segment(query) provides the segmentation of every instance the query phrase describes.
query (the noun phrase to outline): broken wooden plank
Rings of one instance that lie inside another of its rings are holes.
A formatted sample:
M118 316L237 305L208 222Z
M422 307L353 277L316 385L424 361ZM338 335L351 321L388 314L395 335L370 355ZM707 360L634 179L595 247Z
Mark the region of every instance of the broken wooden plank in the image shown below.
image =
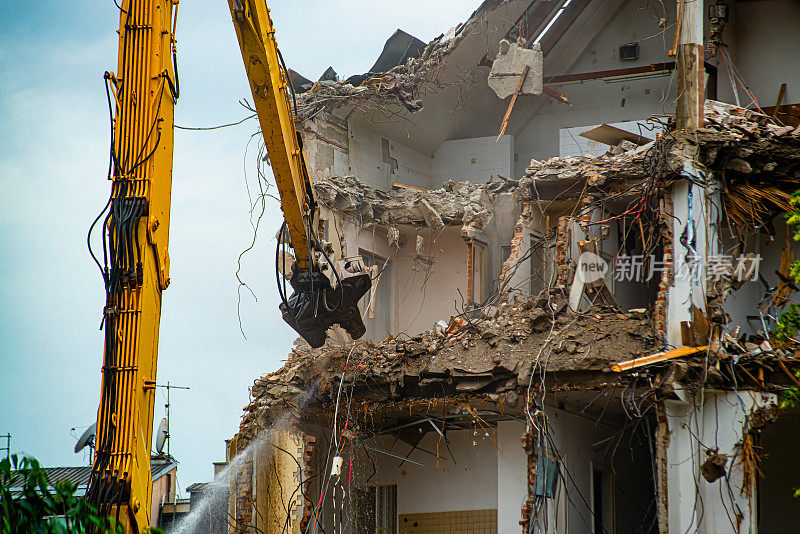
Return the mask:
M683 347L650 355L619 363L612 366L611 370L615 372L620 372L634 368L643 366L680 357L691 355L708 350L708 346L701 346L697 347Z
M776 118L781 109L781 107L786 91L787 87L787 83L782 83L779 90L779 93L775 109L771 116L774 118Z
M779 359L777 361L780 367L784 372L792 381L796 385L800 387L800 381L795 375L791 373L785 364Z
M394 189L408 189L420 191L429 191L431 190L420 187L394 182L391 183L391 188Z
M513 95L501 124L501 128L498 136L497 141L504 135L506 129L513 109L517 99L521 92L526 78L530 69L530 65L525 65L517 86L515 93Z

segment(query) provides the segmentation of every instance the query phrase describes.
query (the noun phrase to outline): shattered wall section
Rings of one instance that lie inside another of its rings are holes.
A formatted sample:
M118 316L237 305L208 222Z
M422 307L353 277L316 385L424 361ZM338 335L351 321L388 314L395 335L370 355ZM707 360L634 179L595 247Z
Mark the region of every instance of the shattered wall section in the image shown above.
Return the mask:
M313 181L318 177L325 177L333 175L350 175L349 132L348 125L346 121L328 113L322 112L316 116L302 124L303 143L304 153L309 171Z
M511 242L516 218L521 208L514 196L514 184L505 181L483 184L450 181L441 189L432 191L403 188L385 191L369 187L353 178L332 177L315 182L316 198L328 215L328 240L335 243L334 248L344 255L360 255L377 266L378 284L391 287L388 304L391 308L390 331L373 332L373 340L378 341L387 335L414 334L429 328L436 322L462 312L472 299L468 289L473 272L470 267L468 254L472 245L476 243L485 250L485 264L480 272L474 271L489 294L495 294L504 252ZM375 306L387 306L387 302L378 302ZM370 317L367 313L368 330Z

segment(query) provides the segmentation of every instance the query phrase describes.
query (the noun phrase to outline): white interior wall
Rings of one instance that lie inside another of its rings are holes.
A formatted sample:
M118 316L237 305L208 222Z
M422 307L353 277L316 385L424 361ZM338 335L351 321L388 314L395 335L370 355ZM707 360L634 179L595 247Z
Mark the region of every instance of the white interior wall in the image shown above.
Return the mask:
M433 188L439 188L449 179L479 183L488 182L491 176L501 175L511 179L514 169L513 161L514 155L514 138L509 135L503 135L499 140L495 137L483 137L445 141L434 153L433 164Z
M527 495L527 455L524 450L521 440L525 433L525 425L518 421L499 421L497 425L497 442L499 450L497 457L497 487L498 533L505 533L518 532L520 528L519 522L522 518L521 512Z
M451 461L449 452L436 431L427 429L416 450L406 443L389 436L382 436L367 440L365 444L369 448L369 459L362 448L354 450L352 479L353 485L397 485L397 514L430 513L483 509L498 509L498 533L518 532L521 512L527 493L527 456L520 441L525 432L524 422L513 421L498 421L494 435L481 429L449 431L447 437L455 462ZM560 524L558 531L579 534L591 534L592 515L587 503L591 502L591 471L593 465L602 466L615 474L617 485L610 498L614 502L616 532L633 532L639 524L653 494L650 473L650 461L647 449L633 443L626 434L623 440L625 447L615 455L606 455L592 444L614 434L615 428L556 408L548 407L547 411L553 439L566 463L567 478L558 483L566 488L559 491L566 500L561 509L567 509L566 525ZM402 457L406 456L420 465L378 452L374 448ZM347 457L344 472L349 470ZM435 453L438 449L438 466Z
M590 506L592 492L592 464L604 467L614 474L616 482L613 498L616 532L635 532L653 497L652 474L652 463L647 449L639 445L626 434L619 443L625 443L613 454L604 454L604 448L593 446L616 432L617 428L597 422L591 418L552 407L546 407L553 442L564 462L562 471L568 475L560 480L559 484L566 484L568 498L566 526L565 531L571 534L593 534L593 518Z
M389 148L389 158L394 158L397 167L392 171L392 163L385 161L384 144L384 138L371 131L365 126L351 120L349 124L349 167L350 173L363 183L372 187L383 190L388 190L393 182L429 189L432 185L433 158L390 139L388 140Z
M395 286L396 301L394 322L396 335L402 333L413 335L431 328L439 320L448 321L452 315L457 314L455 306L462 307L461 295L467 296L467 247L460 234L460 228L447 227L438 236L428 228L421 228L417 233L403 228L400 235L404 237L404 244L397 252ZM416 256L416 235L423 236L422 256L433 258L433 263L429 267L425 260Z
M438 234L427 228L400 227L400 247L388 245L387 229L383 227L361 227L352 219L342 218L338 230L343 233L346 254L351 256L363 251L370 251L391 262L390 279L379 281L391 285L391 320L392 334L396 336L402 333L413 335L429 329L439 320L447 320L456 313L456 305L461 306L461 295L466 295L467 273L467 247L460 234L460 228L448 227ZM418 234L423 242L419 257L416 248ZM429 265L425 260L429 257L434 261ZM376 306L387 305L376 301Z
M652 307L657 296L661 273L653 271L651 280L646 280L650 275L649 269L650 257L642 257L641 233L637 224L632 224L632 220L628 218L620 221L620 227L615 220L609 223L609 236L601 241L601 255L609 266L609 270L605 277L606 284L623 310ZM631 263L641 261L641 274L631 274L631 269L623 265L623 260ZM604 211L600 214L603 219L609 217L610 213ZM655 258L658 263L664 258L658 253ZM631 249L627 248L626 243L633 245ZM626 280L630 274L633 280ZM617 261L616 272L614 262ZM625 279L617 279L618 273L620 277ZM623 242L620 247L620 238ZM627 255L628 259L623 258Z
M695 532L702 534L737 532L754 533L758 531L753 513L756 508L755 495L749 497L741 492L744 477L739 450L747 418L751 410L776 402L775 394L748 392L717 392L706 390L694 397L687 392L682 396L684 401L665 401L669 439L667 449L668 481L668 515L670 532ZM700 466L706 459L707 447L717 449L719 453L727 455L726 476L709 483L700 474ZM735 528L731 521L737 511L742 514L741 523Z
M800 24L800 4L795 0L762 0L760 1L736 2L727 4L731 10L731 20L723 33L723 41L732 44L731 51L734 62L762 107L775 105L781 83L787 83L787 89L783 104L800 104L800 72L797 52L800 48L800 33L796 30ZM718 92L726 102L733 102L729 78L723 63L717 59L719 67ZM750 102L750 98L740 90L741 104L747 106Z
M656 113L673 113L675 100L669 96L675 92L675 81L669 76L655 76L645 78L608 81L598 80L550 85L569 99L572 108L545 96L527 97L517 104L516 114L524 113L523 109L542 109L526 123L512 124L515 135L515 151L519 154L515 168L515 176L522 176L531 158L543 160L560 154L560 129L605 123L615 123L638 120ZM643 8L642 2L628 1L609 25L591 44L586 53L569 72L580 73L634 67L671 61L665 51L671 47L674 33L659 26L663 5L670 14L675 11L675 3L651 4ZM618 50L621 45L636 41L640 42L639 60L623 61L618 58ZM548 57L544 59L545 77L567 73L550 71ZM667 14L668 20L674 20L674 15Z
M365 252L370 252L388 261L391 267L386 273L389 278L382 278L379 283L389 285L390 303L376 302L376 307L390 305L390 323L394 336L402 333L413 335L431 328L439 320L447 320L463 307L462 294L466 297L467 275L467 246L461 235L460 227L447 227L437 234L429 228L400 227L400 247L389 246L387 228L382 226L361 226L354 219L338 216L336 224L329 225L329 239L335 243L344 241L344 251L334 248L337 255L353 256ZM515 223L519 214L519 207L510 194L496 196L494 217L485 230L487 255L486 284L488 293L494 290L502 268L501 247L510 243L513 236ZM524 265L520 271L521 288L527 290L528 286L525 281L530 268ZM416 249L418 235L423 239L419 256ZM365 325L369 328L369 318L365 317Z
M518 155L514 176L521 176L529 160L533 158L542 160L559 154L561 139L558 131L563 128L634 120L654 114L669 114L674 113L675 73L637 79L597 80L553 85L555 89L565 94L573 106L569 108L548 97L527 97L517 104L517 115L527 107L542 107L527 124L514 125L515 149ZM775 106L781 83L788 83L784 103L800 103L800 71L797 67L796 50L800 50L800 34L796 30L800 20L800 4L793 0L764 0L728 3L732 17L723 34L723 40L729 45L733 60L762 106ZM663 16L662 5L668 9L667 20L672 24L675 19L675 3L645 5L629 0L610 25L597 37L571 71L577 73L625 68L674 61L666 52L673 46L674 23L665 28L659 26L658 19ZM724 65L718 56L705 58L711 63L718 66L717 99L733 103L730 78ZM640 58L634 61L621 61L618 57L618 47L629 42L640 42ZM750 98L740 89L741 105L750 105ZM548 58L545 56L545 76L565 74L548 70ZM574 146L567 146L564 155L573 155ZM776 46L775 35L781 36L780 46ZM706 36L710 25L706 20Z
M493 441L482 431L448 431L447 436L455 461L451 461L445 443L441 441L439 434L431 429L422 439L418 447L434 453L438 449L441 457L437 465L437 457L415 450L409 455L410 459L423 464L423 467L407 461L400 466L401 460L370 450L370 455L375 462L377 473L369 480L370 485L397 485L397 514L430 513L498 508L497 491L498 485L496 451ZM394 438L384 436L366 441L366 446L387 451L402 457L411 452L411 446L399 441L392 449ZM358 465L355 483L362 484L372 472L371 465L362 450L353 465Z

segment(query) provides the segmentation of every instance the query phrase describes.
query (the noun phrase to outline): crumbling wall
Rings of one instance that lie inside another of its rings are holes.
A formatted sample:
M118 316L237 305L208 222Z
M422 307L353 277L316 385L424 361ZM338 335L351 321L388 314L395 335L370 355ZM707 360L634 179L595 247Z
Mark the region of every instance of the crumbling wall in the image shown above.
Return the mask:
M393 183L428 189L432 188L433 180L433 158L394 140L380 135L369 129L369 125L350 119L348 123L349 130L350 166L348 174L355 176L364 184L382 190L390 190Z
M786 286L785 281L790 278L789 265L793 258L800 259L800 247L790 236L794 229L787 227L784 217L779 216L772 219L772 225L754 231L744 242L743 252L757 253L760 258L758 272L749 277L744 284L725 299L724 309L730 316L729 329L740 327L743 334L752 335L764 330L758 311L764 315L764 323L770 329L775 327L774 317L778 317L788 302L782 298L773 299L769 293L770 289ZM722 240L724 250L736 252L738 243L729 233L723 231L720 236ZM732 262L737 258L731 257Z
M347 175L351 173L350 165L349 132L347 122L332 114L322 112L301 125L301 131L303 139L303 147L307 165L312 181L320 177Z
M298 534L302 532L301 525L308 520L310 513L310 502L305 495L310 472L307 461L310 453L307 449L310 444L307 436L297 430L281 429L271 431L263 439L263 443L255 449L253 458L255 529L259 534Z
M773 394L746 392L718 392L706 390L681 394L680 400L665 401L669 439L667 443L657 442L660 447L666 445L667 466L668 520L670 532L697 532L701 534L723 532L751 532L757 530L756 496L757 457L750 434L751 430L764 426L765 422L756 417L759 411L774 404L776 398Z
M471 301L468 291L468 245L473 239L486 248L487 257L482 279L489 295L496 291L505 245L511 244L516 218L522 208L511 191L514 185L503 181L486 184L448 182L444 188L433 191L406 189L381 191L349 178L319 179L315 184L317 198L323 209L323 218L327 220L327 239L334 243L334 251L345 256L361 255L391 264L378 284L388 284L391 288L390 303L376 302L376 306L391 307L391 332L373 332L376 343L388 335L415 334L430 328L438 321L462 313Z

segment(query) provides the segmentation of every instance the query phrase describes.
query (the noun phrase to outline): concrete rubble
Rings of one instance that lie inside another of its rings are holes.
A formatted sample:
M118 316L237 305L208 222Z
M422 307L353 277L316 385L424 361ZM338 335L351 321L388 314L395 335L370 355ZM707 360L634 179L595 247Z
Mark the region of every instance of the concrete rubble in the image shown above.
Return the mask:
M364 224L375 223L391 227L396 225L427 226L438 232L446 225L456 225L483 229L492 219L492 212L497 197L511 198L517 187L514 181L500 181L488 184L448 181L441 190L423 190L402 188L383 191L366 186L353 177L331 177L317 180L314 184L316 199L323 206L335 210Z
M493 62L488 80L489 87L496 93L499 98L504 99L516 93L523 94L541 94L543 87L542 71L543 67L543 56L540 44L536 43L532 48L524 48L518 43L510 43L503 39L500 43L500 48L496 57ZM518 84L522 78L522 86Z
M622 313L611 310L601 310L587 316L567 313L565 297L557 292L523 303L488 307L471 318L459 317L421 334L401 339L388 339L378 344L358 342L344 346L331 343L317 350L301 344L293 350L283 369L257 380L252 390L253 401L247 408L242 430L252 425L263 427L289 407L297 395L316 384L315 402L323 406L335 400L338 383L343 380L354 389L353 399L362 402L400 402L437 395L480 399L496 403L501 398L511 409L523 407L516 399L524 398L535 368L547 372L571 373L572 378L564 380L562 387L574 386L595 387L610 380L601 376L612 364L624 359L646 354L654 345L652 326L645 312ZM541 361L535 361L530 355L542 354Z
M447 33L431 41L417 58L410 58L404 63L395 66L385 72L375 73L353 76L342 82L318 82L306 91L297 94L296 120L304 122L323 110L332 111L344 105L357 106L363 105L376 106L392 106L399 103L410 112L419 111L423 106L423 101L418 96L431 86L437 85L437 68L446 57L454 50L478 18L474 15L470 20Z

